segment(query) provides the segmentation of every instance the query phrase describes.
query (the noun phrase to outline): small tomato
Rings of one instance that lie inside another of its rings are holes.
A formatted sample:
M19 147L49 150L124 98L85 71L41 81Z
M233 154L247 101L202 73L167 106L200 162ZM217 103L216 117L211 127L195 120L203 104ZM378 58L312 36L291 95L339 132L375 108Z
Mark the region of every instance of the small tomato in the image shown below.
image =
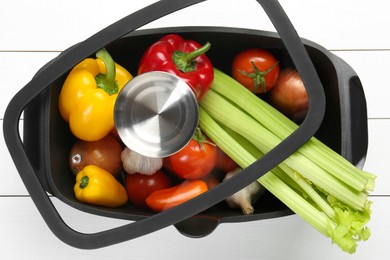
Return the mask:
M157 172L151 175L147 175L138 173L132 174L126 174L126 188L129 200L133 205L139 208L146 208L147 206L145 200L151 193L158 190L165 189L172 186L172 181L165 173L161 171L157 171Z
M233 61L232 66L232 75L234 79L235 79L252 92L258 94L267 92L272 89L278 77L280 69L278 62L273 54L269 51L257 48L251 48L243 51L236 55Z
M168 157L164 158L164 167L170 171L178 177L184 179L198 179L203 177L209 174L213 170L216 165L217 155L218 155L217 146L211 142L212 141L204 136L198 131L194 136L194 138L182 149L178 152Z

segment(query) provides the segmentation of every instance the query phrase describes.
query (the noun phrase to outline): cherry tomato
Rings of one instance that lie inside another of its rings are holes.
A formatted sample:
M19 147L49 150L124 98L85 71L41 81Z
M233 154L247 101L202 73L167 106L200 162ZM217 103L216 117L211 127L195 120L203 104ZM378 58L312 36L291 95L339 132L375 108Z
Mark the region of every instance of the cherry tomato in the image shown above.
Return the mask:
M122 166L121 157L122 147L118 141L111 135L108 135L103 138L99 140L95 141L90 141L78 140L73 146L70 152L69 160L69 164L72 171L75 175L80 171L87 165L94 165L100 167L117 177L121 174Z
M269 51L257 48L251 48L243 51L236 55L233 61L232 66L232 75L234 79L235 79L252 92L258 94L267 92L272 89L278 77L280 69L278 62L273 54Z
M299 74L296 70L290 69L282 70L278 79L275 86L270 93L270 104L292 120L298 123L302 121L305 117L307 113L308 109L308 98L306 90L303 82Z
M165 189L159 190L152 193L146 198L146 203L148 207L154 211L158 212L169 209L187 201L207 191L208 187L204 181L200 180L186 180L181 183L172 187Z
M146 208L147 206L145 200L152 192L163 189L169 188L172 184L171 180L165 173L161 171L157 171L157 172L151 175L147 175L138 173L132 174L126 174L126 188L129 200L134 206L141 208Z
M203 177L209 174L214 168L216 164L217 156L217 148L208 138L206 142L201 141L199 142L193 139L183 148L183 149L176 153L168 157L164 158L164 167L170 171L178 177L184 179L198 179Z

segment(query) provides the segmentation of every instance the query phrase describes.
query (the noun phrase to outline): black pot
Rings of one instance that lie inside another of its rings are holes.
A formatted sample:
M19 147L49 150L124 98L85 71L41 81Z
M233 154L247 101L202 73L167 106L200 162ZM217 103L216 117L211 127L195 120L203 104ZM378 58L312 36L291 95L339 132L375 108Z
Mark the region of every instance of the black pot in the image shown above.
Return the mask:
M366 105L364 93L358 77L351 67L342 60L322 47L312 42L298 37L288 19L276 1L259 1L274 23L277 33L237 28L205 27L181 27L132 31L144 24L197 1L161 1L133 14L110 26L83 42L72 46L42 68L30 82L13 99L8 106L4 120L4 135L8 148L21 177L38 209L52 231L63 241L73 246L81 248L99 248L131 239L150 233L172 224L183 234L194 237L202 237L212 232L222 222L241 222L272 218L293 214L291 210L269 193L265 194L255 206L254 215L243 215L241 211L229 209L223 201L224 199L257 179L281 162L314 135L359 168L363 166L368 144ZM105 47L117 62L129 70L132 74L136 74L139 60L146 48L167 33L177 33L188 39L194 39L201 43L208 41L212 44L212 49L207 54L214 66L229 74L233 57L241 50L251 47L259 47L271 50L277 57L282 67L296 67L305 83L309 96L309 112L302 124L294 133L262 158L240 173L239 181L229 181L188 202L167 211L157 214L128 205L113 209L84 204L76 200L73 193L74 177L70 172L68 161L69 152L75 140L68 127L59 114L57 100L64 80L71 68L81 60L94 54L98 49ZM73 230L64 223L48 197L47 192L76 209L103 216L136 221L122 227L93 234L83 234ZM23 143L19 137L18 125L22 110L24 114L24 130Z

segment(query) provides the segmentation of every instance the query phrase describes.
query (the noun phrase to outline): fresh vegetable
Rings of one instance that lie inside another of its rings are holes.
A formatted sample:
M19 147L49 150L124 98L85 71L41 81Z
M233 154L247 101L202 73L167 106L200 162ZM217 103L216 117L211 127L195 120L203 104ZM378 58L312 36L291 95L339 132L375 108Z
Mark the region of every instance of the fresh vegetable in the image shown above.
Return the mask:
M193 138L186 146L176 153L168 157L164 158L164 167L174 174L178 177L184 179L198 179L206 176L215 168L218 152L216 145L212 143L210 139L203 135L199 128L198 129Z
M122 152L120 157L122 161L124 170L129 174L140 173L140 174L151 175L153 174L162 168L163 163L163 159L161 158L154 158L145 156L138 153L129 149L128 147L125 147Z
M237 163L233 160L224 152L218 147L217 148L217 154L216 167L226 173L234 170L239 167L238 166Z
M77 138L88 141L96 141L106 136L114 127L114 118L113 114L114 106L117 94L128 81L133 77L127 70L114 62L108 52L104 48L96 53L97 59L87 58L73 68L67 77L62 87L59 97L59 110L61 115L65 121L69 122L70 130Z
M127 195L126 190L116 179L112 174L101 168L97 166L93 165L88 165L76 175L76 182L74 186L74 192L77 200L87 203L101 206L112 207L118 207L124 205L128 199Z
M232 66L232 75L234 79L235 79L247 88L252 92L257 94L262 93L266 93L272 89L278 77L280 69L278 62L274 55L270 52L266 50L257 48L252 48L243 51L236 55L233 61Z
M69 161L70 167L74 175L75 175L80 171L86 166L91 164L102 168L114 175L115 177L119 177L122 170L122 163L120 158L122 150L120 143L110 134L97 141L90 141L78 140L73 146L70 153Z
M200 180L186 180L181 183L169 188L156 191L150 194L146 199L146 203L150 209L156 212L160 212L171 208L181 204L207 191L208 189L207 185L204 181Z
M132 174L126 174L126 188L129 200L133 205L139 208L147 208L145 200L151 193L157 190L165 189L172 186L172 181L163 171L158 171L152 175L147 175L138 173Z
M234 194L225 199L226 202L229 207L234 209L237 208L241 209L244 214L252 214L254 211L253 204L255 204L265 190L260 183L256 181L250 184L243 189L240 190ZM243 169L238 168L234 170L227 173L224 179L224 181L230 178L235 175Z
M206 176L200 179L203 180L207 185L208 189L211 189L215 187L221 183L221 182L213 172L211 173Z
M208 42L203 46L192 40L185 40L177 34L170 34L163 37L148 48L141 59L138 71L139 74L151 71L164 71L175 75L183 79L191 88L199 101L202 98L209 88L213 80L213 68L211 62L205 54L211 46Z
M367 240L370 235L370 230L366 225L370 218L370 207L371 203L368 199L369 192L373 190L375 182L375 176L357 168L313 136L310 140L274 169L262 176L258 181L292 210L304 219L324 235L329 237L343 250L350 253L355 253L357 242ZM253 146L262 153L266 153L297 129L297 125L271 106L253 94L232 78L220 71L215 70L215 78L212 87L200 103L200 127L222 150L238 163L241 168L246 168L258 159L254 154ZM241 135L251 144L249 148L235 139L224 129L226 127ZM235 118L234 122L230 118Z
M308 109L308 98L306 90L303 82L299 74L296 70L292 69L285 69L280 72L279 77L274 87L270 93L270 104L285 115L291 119L296 122L301 122L305 117L307 113Z

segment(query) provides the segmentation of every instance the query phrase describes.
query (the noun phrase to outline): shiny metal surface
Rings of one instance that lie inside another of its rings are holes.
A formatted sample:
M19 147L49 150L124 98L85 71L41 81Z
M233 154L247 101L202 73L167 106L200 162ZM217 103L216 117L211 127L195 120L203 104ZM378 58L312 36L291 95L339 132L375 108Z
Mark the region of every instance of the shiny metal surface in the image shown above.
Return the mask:
M118 95L114 111L114 120L119 136L127 147L145 156L162 158L175 153L184 147L191 139L195 131L198 124L198 106L196 98L189 86L182 80L176 76L163 72L149 72L137 76L127 83Z

